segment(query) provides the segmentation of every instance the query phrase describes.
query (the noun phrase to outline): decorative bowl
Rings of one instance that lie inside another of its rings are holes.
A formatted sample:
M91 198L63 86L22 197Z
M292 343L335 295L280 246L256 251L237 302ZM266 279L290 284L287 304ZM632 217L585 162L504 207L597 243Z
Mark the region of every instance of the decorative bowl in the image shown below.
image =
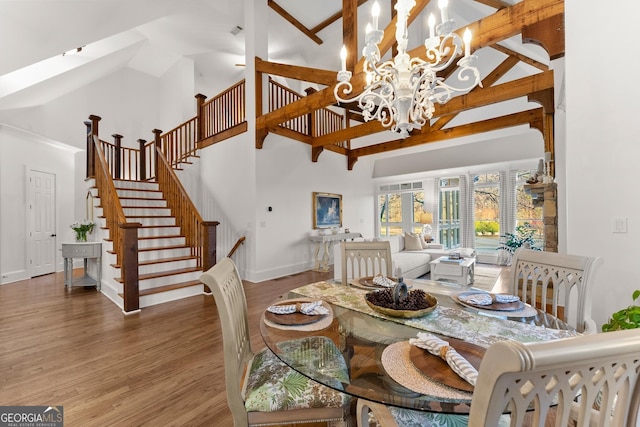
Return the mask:
M429 305L429 307L423 309L415 310L402 310L389 308L373 304L365 296L365 300L368 306L373 310L380 313L391 317L402 318L415 318L424 316L432 312L437 306L437 301L436 297L429 293L425 293L425 299Z

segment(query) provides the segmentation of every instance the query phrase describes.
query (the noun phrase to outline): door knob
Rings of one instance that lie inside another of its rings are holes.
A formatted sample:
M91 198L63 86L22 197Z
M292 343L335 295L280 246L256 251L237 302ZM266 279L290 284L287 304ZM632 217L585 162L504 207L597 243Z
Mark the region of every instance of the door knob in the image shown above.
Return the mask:
M51 237L55 237L58 235L55 234L51 234Z

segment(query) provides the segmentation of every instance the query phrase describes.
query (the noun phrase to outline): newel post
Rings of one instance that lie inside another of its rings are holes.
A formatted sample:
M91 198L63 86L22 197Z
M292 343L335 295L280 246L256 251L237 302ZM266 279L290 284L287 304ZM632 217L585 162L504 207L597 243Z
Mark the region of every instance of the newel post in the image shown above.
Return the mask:
M147 141L143 139L138 139L139 147L139 167L140 175L139 180L143 181L147 179L146 174L146 156L145 145Z
M119 225L122 237L122 253L121 270L123 286L124 312L129 313L139 310L139 284L138 261L138 230L142 225L139 223L125 223Z
M308 115L307 117L308 121L308 126L309 136L313 138L314 137L316 136L316 122L315 111L311 111ZM305 89L307 96L308 96L318 91L313 88L309 88Z
M152 153L153 159L153 176L158 179L158 150L163 151L163 147L161 145L161 137L162 131L158 129L154 129L152 132L154 135L154 142L153 155Z
M101 117L94 115L89 115L89 121L85 121L86 128L86 178L95 178L95 147L93 135L98 136L98 124L101 119Z
M122 158L121 151L121 145L122 135L117 134L113 134L115 149L115 156L113 168L113 179L121 179L121 162Z
M206 271L215 265L217 261L217 253L216 234L219 223L218 221L202 221L202 240L203 244L202 253L202 265L203 271Z
M196 114L197 118L196 141L196 148L200 148L200 141L204 140L205 130L204 105L206 100L206 96L202 94L196 94L197 105L197 109Z

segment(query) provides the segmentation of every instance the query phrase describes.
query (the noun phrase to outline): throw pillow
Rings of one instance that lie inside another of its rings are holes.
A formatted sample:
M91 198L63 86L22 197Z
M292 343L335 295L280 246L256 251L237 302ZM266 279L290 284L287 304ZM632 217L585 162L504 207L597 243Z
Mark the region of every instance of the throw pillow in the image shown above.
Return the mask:
M404 250L407 251L415 251L422 250L421 237L418 236L413 233L405 233L404 239L405 241L405 246Z

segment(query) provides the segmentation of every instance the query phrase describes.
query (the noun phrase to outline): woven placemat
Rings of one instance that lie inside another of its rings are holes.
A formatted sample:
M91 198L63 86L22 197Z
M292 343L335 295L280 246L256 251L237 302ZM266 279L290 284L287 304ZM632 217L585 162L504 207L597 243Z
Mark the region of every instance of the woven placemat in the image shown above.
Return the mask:
M312 331L316 331L324 329L330 326L333 321L334 316L333 311L330 305L323 301L322 302L322 306L328 309L329 313L320 320L313 323L302 325L284 325L273 322L265 318L263 313L262 318L265 324L270 327L283 330ZM286 304L293 301L298 302L302 301L307 302L317 301L316 299L308 298L296 298L293 299L278 301L278 305Z
M461 391L447 386L428 377L415 367L410 358L410 354L411 344L407 341L402 341L390 345L386 347L382 354L381 360L384 369L391 378L401 385L412 391L436 398L437 400L455 403L470 403L472 398L472 393Z
M527 304L523 304L523 308L517 310L505 311L501 311L488 309L484 309L478 306L468 304L461 300L458 296L467 292L461 292L451 295L451 297L454 301L468 309L473 310L481 314L510 319L508 318L513 318L517 319L522 318L530 318L535 317L538 313L537 309Z

